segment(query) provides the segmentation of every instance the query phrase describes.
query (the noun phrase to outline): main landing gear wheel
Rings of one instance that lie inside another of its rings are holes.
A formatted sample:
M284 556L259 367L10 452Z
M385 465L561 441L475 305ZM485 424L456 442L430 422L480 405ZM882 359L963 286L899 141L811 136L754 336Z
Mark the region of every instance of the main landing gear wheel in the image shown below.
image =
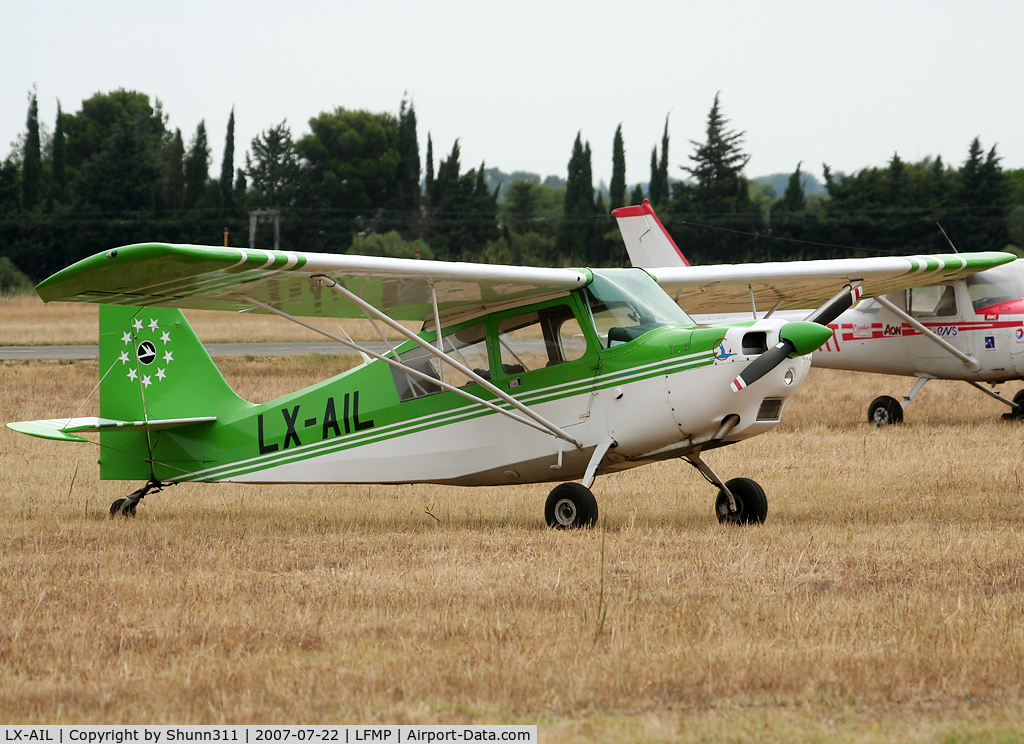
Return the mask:
M767 514L767 499L764 491L759 484L749 478L734 478L724 484L733 495L736 503L737 511L733 513L729 511L728 497L725 491L720 488L715 504L715 511L720 523L743 524L759 524L765 521Z
M899 402L890 396L880 396L870 403L868 414L868 421L879 426L902 423L903 419L903 409Z
M598 520L598 505L593 493L587 488L581 484L573 482L566 482L555 487L548 496L545 508L545 518L548 525L553 528L560 529L573 529L593 526Z

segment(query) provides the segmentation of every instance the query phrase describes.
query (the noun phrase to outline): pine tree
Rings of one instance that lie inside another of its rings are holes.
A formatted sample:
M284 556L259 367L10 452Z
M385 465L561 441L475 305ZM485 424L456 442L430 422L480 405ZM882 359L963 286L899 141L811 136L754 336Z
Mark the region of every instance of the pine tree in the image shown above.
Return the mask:
M497 189L492 194L486 186L484 162L477 171L472 170L460 175L460 144L456 139L449 157L439 163L431 200L434 222L429 241L437 257L446 260L476 260L487 242L498 238L497 215Z
M184 146L180 129L176 129L167 152L164 180L164 202L167 209L172 211L181 209L184 203L184 190L185 186L184 173Z
M626 168L624 146L621 122L616 129L613 141L613 167L610 188L610 209L613 210L626 205L626 183L625 172Z
M67 181L66 148L63 117L61 106L58 99L55 128L52 143L52 183L51 198L58 203L65 203L67 196Z
M234 165L234 132L235 126L234 109L232 108L228 121L224 152L221 167L220 186L224 207L230 210L233 206L233 178L235 170Z
M669 146L668 123L668 115L666 117L662 141L662 148L656 175L658 183L659 203L669 198L670 192L668 174L668 154Z
M645 199L642 186L638 183L631 194L630 204L634 205L640 205Z
M246 195L247 187L247 179L244 169L238 168L236 172L234 186L234 203L239 205Z
M506 192L506 202L508 206L506 216L506 221L513 230L521 233L527 231L535 215L538 202L538 186L525 179L516 179L511 182Z
M432 142L431 136L428 131L428 139L426 151L425 193L430 206L436 205L435 194L436 187L435 182L433 161Z
M652 149L650 165L650 179L648 189L648 197L651 203L655 205L661 203L662 195L660 189L660 184L657 153L657 145Z
M718 94L716 94L713 105L709 113L706 132L707 140L703 143L692 141L696 148L695 153L689 157L695 164L691 167L682 167L697 180L693 190L693 201L700 211L707 213L734 213L747 207L749 200L746 190L746 183L741 174L750 156L742 152L741 146L745 133L725 129L728 122L721 114Z
M801 211L804 207L805 197L805 193L803 183L803 175L801 171L802 160L797 166L795 171L790 176L785 193L781 201L781 205L785 210L793 212Z
M397 167L394 208L401 211L412 212L418 209L420 200L420 182L421 168L418 145L416 116L413 104L402 99L399 116L398 147L400 159Z
M200 121L184 161L184 208L189 209L196 207L205 191L206 185L209 178L210 154L204 120Z
M953 223L952 233L957 246L963 250L977 251L984 250L1003 250L1009 239L1005 218L1005 176L999 164L1000 159L994 145L984 158L979 138L975 138L971 144L967 160L959 171L959 187L956 193L956 211L962 217Z
M34 90L29 97L29 105L26 123L27 129L22 158L22 208L26 211L33 209L39 200L42 178L42 163L38 115L37 96Z
M564 257L573 257L590 262L591 241L594 227L594 196L591 161L591 151L589 142L584 145L578 132L569 162L564 199L562 228L559 234L559 249Z
M295 200L299 176L299 166L297 153L290 130L285 120L253 138L251 145L251 157L247 152L245 175L249 180L251 186L250 199L255 206L277 208L291 206Z

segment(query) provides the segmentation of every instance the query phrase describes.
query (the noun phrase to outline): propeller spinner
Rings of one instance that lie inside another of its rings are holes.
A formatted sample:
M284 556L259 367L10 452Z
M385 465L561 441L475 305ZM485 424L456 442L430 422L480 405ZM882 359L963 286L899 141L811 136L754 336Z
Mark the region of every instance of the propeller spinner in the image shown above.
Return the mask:
M834 332L826 326L861 298L862 291L858 283L846 285L843 290L805 320L787 323L779 332L780 339L779 343L753 360L731 384L731 390L738 392L762 377L788 358L811 353L831 338Z

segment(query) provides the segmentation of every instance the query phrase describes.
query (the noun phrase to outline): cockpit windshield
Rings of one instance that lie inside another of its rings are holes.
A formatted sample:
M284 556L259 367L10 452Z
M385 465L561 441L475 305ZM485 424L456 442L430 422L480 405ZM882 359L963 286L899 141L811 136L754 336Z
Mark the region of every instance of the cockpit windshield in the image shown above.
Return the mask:
M586 295L595 327L603 345L609 347L628 342L654 328L667 325L695 325L693 321L642 268L606 269L593 270L594 280L587 288Z
M967 276L966 282L973 307L977 311L1005 303L1024 299L1024 262L1019 260L1011 263Z

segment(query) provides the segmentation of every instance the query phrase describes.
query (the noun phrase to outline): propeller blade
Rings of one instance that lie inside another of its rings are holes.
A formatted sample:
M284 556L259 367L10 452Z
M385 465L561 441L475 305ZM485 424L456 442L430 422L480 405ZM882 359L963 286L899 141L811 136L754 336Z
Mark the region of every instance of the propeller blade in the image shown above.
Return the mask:
M734 392L738 392L759 379L787 359L795 348L791 342L783 340L778 344L762 354L748 364L741 374L732 382L730 387Z
M833 331L825 325L807 321L796 321L785 324L779 331L780 340L778 344L754 359L732 383L731 388L734 392L738 392L769 372L789 357L800 356L811 352L818 348L832 337Z
M848 284L841 295L835 297L808 317L805 321L826 325L832 322L840 315L859 301L863 292L862 287L858 284L854 286Z
M731 384L731 390L738 392L759 379L791 356L798 356L812 352L832 337L833 333L827 326L846 310L853 306L861 298L862 290L859 281L846 285L843 290L805 320L788 323L780 331L780 342L751 362Z

